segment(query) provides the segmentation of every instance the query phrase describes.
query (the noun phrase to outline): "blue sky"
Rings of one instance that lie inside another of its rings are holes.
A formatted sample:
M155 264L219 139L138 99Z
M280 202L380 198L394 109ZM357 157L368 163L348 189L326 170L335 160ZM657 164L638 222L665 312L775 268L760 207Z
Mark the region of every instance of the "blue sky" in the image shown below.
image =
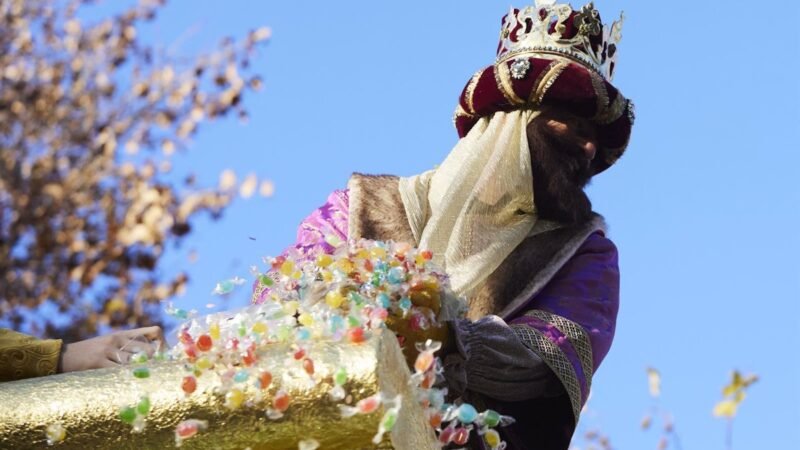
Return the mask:
M798 5L787 0L771 2L769 7L742 1L667 2L600 0L595 2L607 20L623 9L627 15L615 84L636 103L638 119L628 152L617 165L594 180L589 192L597 211L605 215L620 253L622 295L616 342L596 377L587 428L601 427L617 450L654 449L659 436L638 430L639 421L652 403L647 393L645 367L657 367L663 375L662 407L674 416L684 450L724 449L725 423L710 414L732 369L760 374L736 420L733 440L735 449L800 448L800 373L796 356L799 344L800 255L800 189L793 183L800 160L800 107ZM252 117L246 126L232 121L206 126L187 153L174 162L178 170L193 170L205 184L215 184L221 167L274 180L275 197L238 200L219 222L202 221L182 248L169 253L162 270L187 269L193 281L179 305L204 309L216 280L247 274L247 267L291 244L298 221L323 202L330 190L343 187L351 171L413 175L441 161L458 139L450 121L459 93L474 71L492 62L501 18L510 5L507 1L365 2L216 2L170 2L156 23L141 33L145 39L171 45L184 55L212 47L223 35L239 35L262 24L272 27L273 39L254 64L265 77L265 91L246 100ZM248 296L243 292L225 307L244 305ZM196 248L200 259L190 264L185 254Z

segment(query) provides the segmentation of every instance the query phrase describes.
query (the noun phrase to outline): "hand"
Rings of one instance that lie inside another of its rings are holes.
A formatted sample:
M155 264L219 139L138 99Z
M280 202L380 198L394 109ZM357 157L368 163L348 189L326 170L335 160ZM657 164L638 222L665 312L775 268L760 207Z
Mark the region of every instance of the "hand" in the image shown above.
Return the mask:
M133 354L143 352L150 356L165 342L161 328L157 326L153 326L118 332L68 344L63 344L60 369L63 373L115 366L128 362Z
M387 327L401 337L403 352L409 366L412 368L419 352L416 348L416 344L424 342L429 339L441 342L445 347L449 336L449 326L445 323L428 323L427 327L421 329L412 325L412 313L405 317L389 316L386 321ZM413 282L409 294L410 301L414 307L414 313L426 317L438 317L441 307L441 296L438 284L430 281Z

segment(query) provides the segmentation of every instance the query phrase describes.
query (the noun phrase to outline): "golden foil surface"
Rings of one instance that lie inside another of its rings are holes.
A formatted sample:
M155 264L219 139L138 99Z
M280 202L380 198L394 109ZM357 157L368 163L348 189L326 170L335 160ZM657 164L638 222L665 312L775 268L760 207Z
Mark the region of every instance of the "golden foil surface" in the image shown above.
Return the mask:
M181 389L181 380L187 373L181 362L167 362L150 365L150 378L138 379L132 375L131 366L57 375L0 384L0 449L48 448L45 431L49 424L60 423L66 429L66 438L52 448L99 449L155 449L175 447L174 431L177 424L186 419L208 420L208 428L182 444L181 449L297 449L299 440L316 439L322 449L350 450L384 448L409 449L435 449L439 447L409 384L409 371L396 340L391 332L378 332L362 344L318 342L308 348L308 353L323 381L313 385L298 364L287 363L288 345L276 344L265 348L258 366L273 373L273 382L261 399L256 399L256 387L250 386L245 391L249 400L235 411L225 407L223 395L214 390L219 384L218 375L208 372L197 378L197 390L188 397ZM344 386L352 406L359 400L380 392L390 396L403 394L403 403L392 435L377 446L372 443L384 410L343 419L338 406L328 395L332 386L332 374L339 366L347 369L348 381ZM137 405L142 395L148 395L152 406L143 432L136 433L118 417L122 407ZM291 405L280 419L270 420L265 412L278 388L287 391L291 397Z

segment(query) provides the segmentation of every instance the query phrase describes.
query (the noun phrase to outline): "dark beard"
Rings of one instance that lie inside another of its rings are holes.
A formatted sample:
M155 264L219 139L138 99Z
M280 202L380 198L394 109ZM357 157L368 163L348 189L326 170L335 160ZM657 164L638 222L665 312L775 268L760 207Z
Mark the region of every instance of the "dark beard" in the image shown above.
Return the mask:
M546 126L546 121L536 117L527 127L527 135L531 152L534 198L539 218L570 224L583 223L592 217L592 204L583 190L592 177L591 165L580 146L553 134Z

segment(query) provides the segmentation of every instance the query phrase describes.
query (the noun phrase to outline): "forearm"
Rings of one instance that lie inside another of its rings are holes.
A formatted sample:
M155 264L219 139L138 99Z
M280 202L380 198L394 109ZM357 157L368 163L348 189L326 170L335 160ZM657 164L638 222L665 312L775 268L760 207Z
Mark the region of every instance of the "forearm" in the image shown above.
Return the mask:
M444 376L451 391L458 394L468 391L476 392L495 399L505 401L520 401L557 395L563 392L559 381L542 359L519 340L515 332L503 320L496 316L488 316L474 322L464 319L449 322L450 330L450 343L443 353Z
M42 340L8 329L0 329L0 381L9 381L55 374L57 371L59 358L62 346L62 340Z

